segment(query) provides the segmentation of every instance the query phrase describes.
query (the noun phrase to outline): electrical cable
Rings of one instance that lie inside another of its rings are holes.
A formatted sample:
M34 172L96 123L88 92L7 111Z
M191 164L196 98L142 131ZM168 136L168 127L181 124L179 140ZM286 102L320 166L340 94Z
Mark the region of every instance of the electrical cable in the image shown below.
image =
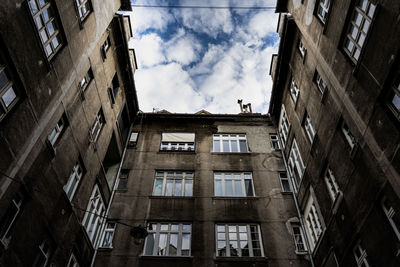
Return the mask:
M253 7L249 6L208 6L188 5L185 6L181 5L156 5L136 4L131 4L132 7L143 8L158 8L183 9L234 9L238 9L259 10L271 10L277 8L274 6L257 6Z

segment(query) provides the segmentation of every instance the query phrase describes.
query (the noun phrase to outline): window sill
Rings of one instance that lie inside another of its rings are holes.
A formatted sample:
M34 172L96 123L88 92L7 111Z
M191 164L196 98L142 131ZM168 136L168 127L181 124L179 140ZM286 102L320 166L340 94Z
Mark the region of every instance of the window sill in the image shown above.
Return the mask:
M157 152L161 154L168 153L175 153L190 154L194 154L196 153L195 150L188 151L186 150L160 150Z
M295 254L298 255L307 255L308 253L308 251L304 250L306 251L297 251L296 249Z
M215 259L216 262L233 262L231 261L240 262L265 262L269 259L266 257L243 257L233 256L231 257L217 256Z
M282 193L281 191L282 195L291 195L294 193L291 191L282 191Z
M244 197L238 196L213 196L212 199L215 200L233 200L231 199L236 200L257 200L260 198L256 196L248 196Z
M233 155L249 155L253 153L250 152L211 152L211 154L220 155L228 155L226 154Z
M180 260L191 261L193 260L193 256L162 256L144 255L140 255L139 257L140 259L153 260L163 260L161 261L168 260Z
M196 198L193 196L154 196L152 195L148 197L151 199L184 199L191 200Z

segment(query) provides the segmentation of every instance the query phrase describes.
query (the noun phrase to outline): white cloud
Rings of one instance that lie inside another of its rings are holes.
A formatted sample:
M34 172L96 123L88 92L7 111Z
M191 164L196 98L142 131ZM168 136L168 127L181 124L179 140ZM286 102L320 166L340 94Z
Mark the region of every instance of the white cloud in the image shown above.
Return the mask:
M169 61L175 61L183 65L187 65L194 61L196 61L198 57L198 53L201 47L196 39L193 35L188 35L181 31L179 31L175 37L170 41L166 45L167 48L166 55Z
M159 64L166 61L163 50L164 43L162 39L155 33L150 33L152 34L143 35L139 37L139 39L134 38L131 42L135 50L136 55L138 62L139 68L144 68Z

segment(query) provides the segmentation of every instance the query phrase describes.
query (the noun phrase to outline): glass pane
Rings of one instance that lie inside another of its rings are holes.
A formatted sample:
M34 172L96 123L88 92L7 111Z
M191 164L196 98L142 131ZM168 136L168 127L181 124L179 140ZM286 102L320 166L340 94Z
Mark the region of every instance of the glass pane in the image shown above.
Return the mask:
M38 10L38 8L36 4L35 0L30 0L29 2L29 6L32 13L33 14L35 14Z
M236 232L236 226L228 226L229 232Z
M357 26L360 26L362 21L362 15L356 11L354 17L353 21L354 21Z
M60 44L58 35L56 35L52 40L53 48L56 49Z
M222 196L222 181L220 180L216 180L215 183L215 196Z
M164 176L164 172L157 172L156 175L158 177L163 177Z
M191 231L191 225L185 224L182 226L182 231Z
M169 255L177 255L178 243L178 234L171 234L170 237L169 251Z
M220 141L218 140L214 140L213 143L213 151L216 152L220 152Z
M225 180L225 196L233 196L233 181L231 180Z
M102 246L105 247L111 247L112 233L113 232L105 232L105 233Z
M283 191L285 192L289 192L291 191L290 188L289 180L285 180L287 179L283 180L282 179L282 183Z
M367 0L360 0L360 1L359 5L362 10L366 11L367 6L368 2Z
M51 36L54 34L55 30L56 26L55 28L54 22L51 22L47 24L47 28L50 35Z
M358 28L353 25L352 25L350 29L350 33L353 39L356 39L358 34Z
M230 152L229 145L229 141L227 140L223 140L223 152Z
M261 251L260 249L253 249L253 252L254 256L262 256Z
M247 232L247 227L245 226L239 226L239 232Z
M361 48L362 47L364 43L365 39L365 34L363 33L361 33L359 37L358 44Z
M239 141L240 147L240 152L248 152L247 147L246 140L241 140Z
M220 240L225 240L225 233L218 233L217 235L217 239Z
M364 33L367 33L370 25L370 23L367 19L366 21L365 19L364 24L362 29Z
M238 242L236 241L230 241L230 252L231 256L237 256L239 255L238 250Z
M237 140L236 142L236 140L232 140L231 143L232 152L238 152Z
M13 88L14 87L9 87L11 88L8 88L6 92L3 94L2 99L4 103L6 106L7 108L16 98L16 94Z
M40 35L43 43L45 43L48 39L48 37L46 31L43 29L44 30L40 31Z
M225 248L225 246L226 242L224 241L218 241L217 243L218 249Z
M167 234L160 234L159 239L159 243L157 253L157 255L166 255L167 241Z
M162 194L162 190L163 180L161 179L156 179L154 187L153 195L156 196L161 196Z
M192 196L193 194L193 184L192 180L186 180L185 183L184 195L187 196Z
M155 234L153 233L149 233L146 238L146 244L144 254L147 255L151 255L153 254L154 242Z
M246 249L242 249L241 253L242 251L242 254L241 255L245 257L245 256L249 256L249 253L248 246L246 246Z
M47 56L50 56L51 55L53 50L52 49L49 43L47 46L46 44L45 51Z
M229 240L237 240L237 233L236 232L234 233L229 233Z
M399 113L400 111L400 98L396 93L393 97L392 101L392 105L396 108Z
M236 180L235 183L235 195L238 196L243 196L242 183L242 181L240 180Z
M165 196L172 196L173 182L173 180L169 179L168 179L166 183Z
M50 19L51 17L52 19L52 15L51 12L49 8L48 8L44 10L42 14L44 22L47 23Z
M174 196L182 196L182 180L175 180Z
M354 54L354 57L357 61L359 58L360 54L360 50L358 49L357 48Z
M40 0L38 1L40 6L41 7L42 7L49 1L47 0Z
M354 46L353 42L349 39L346 40L345 48L351 53L353 50Z
M217 231L220 232L225 232L225 226L223 225L218 225L217 227Z
M245 182L246 195L248 196L252 196L254 195L253 192L252 180L248 179L246 179Z
M168 224L161 224L161 231L167 231L168 229Z
M178 231L179 225L177 224L172 224L171 227L171 231Z
M239 236L240 240L247 240L248 238L247 233L240 233Z
M0 72L0 90L1 90L7 85L9 81L6 74L5 74L4 70Z
M371 19L373 17L376 7L374 4L370 4L369 11L368 10L368 15Z
M248 250L248 242L246 241L240 241L240 246L243 250L243 248L247 248Z
M182 234L182 250L190 250L190 234Z

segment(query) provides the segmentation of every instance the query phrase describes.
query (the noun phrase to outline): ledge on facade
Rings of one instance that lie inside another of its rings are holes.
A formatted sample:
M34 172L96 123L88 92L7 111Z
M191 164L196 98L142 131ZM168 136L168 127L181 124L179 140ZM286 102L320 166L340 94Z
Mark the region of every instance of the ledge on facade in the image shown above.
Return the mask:
M211 154L216 155L250 155L253 153L251 152L211 152Z
M174 154L196 154L196 151L194 150L190 151L184 150L160 150L156 153L165 154L171 153Z
M139 257L140 259L149 260L158 260L162 261L167 260L178 260L187 261L191 261L193 260L193 256L160 256L144 255L140 255Z
M269 259L266 257L228 257L218 256L215 258L215 262L252 262L265 262Z
M256 196L249 197L245 197L231 196L213 196L212 199L215 200L257 200L260 198Z
M193 196L154 196L152 195L148 197L151 199L164 199L162 200L169 199L182 199L189 200L193 200L196 198Z

